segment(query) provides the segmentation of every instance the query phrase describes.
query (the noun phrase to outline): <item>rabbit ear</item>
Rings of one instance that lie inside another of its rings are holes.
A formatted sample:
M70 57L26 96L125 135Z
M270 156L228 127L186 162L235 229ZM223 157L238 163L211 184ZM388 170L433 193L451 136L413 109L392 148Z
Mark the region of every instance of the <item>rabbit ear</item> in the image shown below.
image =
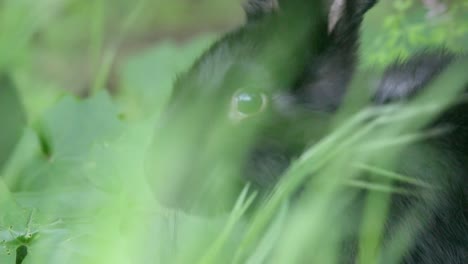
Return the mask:
M320 54L311 60L301 77L293 88L293 95L296 99L297 103L313 110L324 111L334 111L341 103L353 74L357 60L357 55L359 40L359 32L361 23L364 15L378 0L334 0L329 11L330 16L336 16L336 22L328 21L334 25L329 26L330 33L322 41ZM335 7L340 4L342 7Z
M261 17L265 14L271 13L278 9L279 7L278 0L249 0L244 4L244 8L248 21L250 21L255 20Z
M404 61L397 61L388 67L385 71L381 79L373 99L376 104L383 104L406 99L416 94L425 87L441 73L442 73L451 62L455 60L455 56L447 50L443 49L437 49L435 50L428 50L416 54Z
M332 2L329 10L328 23L328 31L331 32L334 28L340 18L342 17L344 9L345 0L335 0L333 1Z
M378 2L378 0L334 0L330 8L329 15L329 31L332 38L343 38L347 35L352 34L356 35L359 31L359 27L363 19L364 14Z
M248 21L256 20L256 19L260 18L266 14L269 14L274 12L280 10L283 5L287 5L294 0L248 0L243 4L244 8ZM341 2L344 0L318 0L324 3L326 2L328 7L332 2Z

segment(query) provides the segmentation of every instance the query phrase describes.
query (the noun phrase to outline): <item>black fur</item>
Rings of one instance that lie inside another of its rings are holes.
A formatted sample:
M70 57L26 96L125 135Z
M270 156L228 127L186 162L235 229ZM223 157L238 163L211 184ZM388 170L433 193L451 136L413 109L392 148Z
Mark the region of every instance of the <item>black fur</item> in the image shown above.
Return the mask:
M391 237L393 228L398 225L407 225L409 229L414 232L413 243L404 257L402 263L414 264L419 263L467 263L468 259L468 142L468 104L462 101L439 115L427 128L448 127L448 131L439 136L431 138L419 144L411 145L403 153L399 160L398 172L405 175L409 175L438 188L423 190L414 190L415 195L411 197L394 194L392 201L390 215L388 222L388 236ZM442 49L417 53L408 60L397 62L388 67L381 79L374 97L374 103L381 104L411 99L421 92L453 62L456 56ZM415 215L409 219L402 218L410 212Z

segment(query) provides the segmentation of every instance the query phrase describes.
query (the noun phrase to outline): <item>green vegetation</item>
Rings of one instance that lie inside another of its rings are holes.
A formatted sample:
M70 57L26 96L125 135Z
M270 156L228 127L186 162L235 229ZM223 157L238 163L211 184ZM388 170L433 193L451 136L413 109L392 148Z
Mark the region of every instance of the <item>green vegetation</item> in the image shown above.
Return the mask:
M239 158L218 156L222 144L246 147L249 140L237 139L233 144L231 133L223 123L213 123L212 143L200 147L197 131L183 127L194 117L185 117L166 128L161 119L177 74L188 69L196 58L224 31L242 22L242 11L238 1L96 0L0 0L0 263L13 263L23 258L25 263L335 263L338 255L339 243L347 231L340 227L348 220L339 213L363 189L373 190L367 197L358 253L359 263L375 263L376 259L384 257L391 263L397 263L410 236L403 226L386 247L381 245L383 223L388 207L389 194L408 190L393 188L391 182L402 181L415 186L425 185L406 175L392 173L393 160L407 144L431 135L416 132L436 114L455 101L461 83L467 82L466 62L455 64L424 93L411 103L378 108L367 108L363 102L369 88L360 86L363 75L358 75L346 104L333 119L334 126L310 149L297 159L286 173L287 177L262 206L250 207L259 202L251 188L233 184L226 187L225 179L234 179L240 168ZM407 56L419 46L444 44L450 49L460 51L468 37L467 1L453 1L449 12L442 18L428 22L419 1L385 1L368 15L364 26L362 69L381 68L399 56ZM204 218L193 211L179 211L160 204L151 182L161 184L155 189L180 188L186 196L199 193L190 208L231 208L224 214ZM205 187L187 178L164 182L167 173L181 170L195 156L210 166L199 169L206 173ZM286 200L303 184L320 186L307 190L295 204ZM206 109L193 104L186 110L199 118L206 118ZM370 172L376 176L365 180L358 177L361 172ZM428 159L436 159L437 153L428 153ZM311 172L315 176L308 182Z

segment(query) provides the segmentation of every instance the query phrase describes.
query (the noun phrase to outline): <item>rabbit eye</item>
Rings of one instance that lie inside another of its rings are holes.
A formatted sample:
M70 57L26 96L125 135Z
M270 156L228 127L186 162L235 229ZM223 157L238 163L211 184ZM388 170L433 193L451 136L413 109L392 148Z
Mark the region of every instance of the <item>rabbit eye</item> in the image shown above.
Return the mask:
M264 93L256 91L252 91L240 90L234 94L231 105L231 111L235 113L232 114L240 115L242 117L246 117L260 112L264 110L267 104L267 97Z

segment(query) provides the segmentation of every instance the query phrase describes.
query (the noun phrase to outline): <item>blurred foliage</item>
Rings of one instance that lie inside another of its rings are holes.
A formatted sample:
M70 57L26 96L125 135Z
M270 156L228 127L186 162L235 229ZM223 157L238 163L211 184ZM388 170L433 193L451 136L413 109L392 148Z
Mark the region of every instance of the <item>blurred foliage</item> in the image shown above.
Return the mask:
M269 207L259 215L248 230L240 218L253 199L245 191L239 198L231 215L209 220L158 207L145 181L145 162L155 126L170 95L173 82L179 73L188 69L193 62L221 33L240 24L243 18L239 0L136 0L0 0L0 72L12 74L12 82L0 81L0 233L0 263L14 263L17 247L26 246L28 254L23 263L170 263L192 263L196 257L202 263L221 263L235 254L240 259L250 256L250 263L260 263L278 241L283 249L275 253L279 260L300 258L301 247L288 251L315 231L321 236L325 236L314 223L334 221L329 214L312 214L293 208L291 218L285 219L284 194L275 194ZM434 19L425 19L425 11L417 0L385 1L365 19L362 67L382 67L398 57L406 57L417 48L442 44L453 50L462 51L467 40L468 22L466 15L468 4L466 0L452 1L448 13ZM357 130L363 124L359 122L336 133L336 142L307 154L291 173L303 176L306 157L333 157L344 146L356 145L369 140L365 133L350 143L344 136L352 129ZM330 246L330 251L317 255L317 260L329 261L335 249L337 237L329 237L323 242ZM305 205L320 212L328 208L333 199L325 199ZM336 159L342 160L355 154L351 148ZM263 236L266 223L273 218L277 221ZM354 170L349 163L341 162L336 168ZM289 234L282 242L276 240L283 231ZM305 224L317 228L301 233ZM312 218L310 222L303 222L304 217ZM170 153L171 149L163 149L161 153ZM180 251L179 255L174 255L174 247ZM184 142L173 142L175 148ZM237 248L242 238L244 247ZM331 193L339 189L333 186ZM332 175L338 174L330 168Z
M198 56L216 39L212 36L206 35L192 40L189 44L182 46L170 41L163 42L152 48L134 55L123 64L119 70L120 82L120 87L117 100L118 99L124 109L122 109L127 118L138 117L144 117L150 115L156 115L160 112L170 96L173 82L177 78L176 74L187 70Z
M403 59L415 52L422 49L440 47L444 47L450 50L458 52L466 52L466 44L468 40L468 19L466 19L466 14L468 10L468 1L464 0L452 1L440 1L448 5L448 11L433 17L428 16L429 11L422 5L421 1L411 0L396 0L394 1L384 1L369 12L364 25L363 36L363 67L372 67L376 66L381 67L387 65L398 58Z

